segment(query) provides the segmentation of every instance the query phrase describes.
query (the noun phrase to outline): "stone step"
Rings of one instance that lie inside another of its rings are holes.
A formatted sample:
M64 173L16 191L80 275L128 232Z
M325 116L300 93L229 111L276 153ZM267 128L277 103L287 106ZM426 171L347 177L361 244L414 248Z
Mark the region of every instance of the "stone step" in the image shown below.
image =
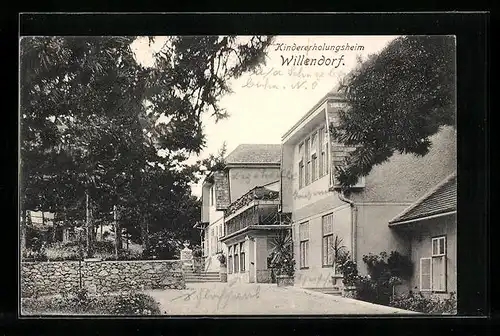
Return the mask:
M221 278L219 277L185 277L185 279L193 279L198 280L196 279L209 280L218 280Z
M200 273L184 272L185 276L213 276L220 277L220 274L218 272L210 273Z
M196 283L213 282L219 282L222 280L218 279L185 279L185 282L188 283Z
M189 277L183 277L186 279L204 279L209 280L214 279L218 280L221 278L219 277L191 277L187 276Z
M217 273L215 274L203 274L189 273L185 273L184 276L187 277L215 277L219 278L220 276L221 275Z
M325 294L336 295L340 295L342 294L341 290L337 287L325 287L323 288L307 288L305 289L310 290L318 292Z

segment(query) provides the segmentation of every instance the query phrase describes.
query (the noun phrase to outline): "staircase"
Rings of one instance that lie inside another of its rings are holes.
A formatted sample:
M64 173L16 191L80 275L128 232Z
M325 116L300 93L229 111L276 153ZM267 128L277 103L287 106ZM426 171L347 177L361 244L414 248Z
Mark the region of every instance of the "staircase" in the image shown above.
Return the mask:
M326 294L339 296L342 294L341 290L337 287L322 287L320 288L305 288L305 289L321 293Z
M183 266L183 270L185 278L185 282L187 283L191 283L214 282L220 282L220 276L219 272L215 271L207 272L208 271L198 272L194 272L192 267L188 266Z

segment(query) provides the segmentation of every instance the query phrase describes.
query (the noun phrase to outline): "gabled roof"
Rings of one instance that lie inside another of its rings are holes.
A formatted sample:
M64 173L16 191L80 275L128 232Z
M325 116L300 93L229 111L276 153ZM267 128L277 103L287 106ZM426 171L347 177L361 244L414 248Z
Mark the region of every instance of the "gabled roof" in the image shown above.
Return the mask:
M396 217L389 222L389 225L393 225L425 219L429 217L447 214L456 212L457 202L457 177L455 172L444 180Z
M281 144L241 144L233 150L225 159L226 164L230 165L233 164L280 164L281 160Z

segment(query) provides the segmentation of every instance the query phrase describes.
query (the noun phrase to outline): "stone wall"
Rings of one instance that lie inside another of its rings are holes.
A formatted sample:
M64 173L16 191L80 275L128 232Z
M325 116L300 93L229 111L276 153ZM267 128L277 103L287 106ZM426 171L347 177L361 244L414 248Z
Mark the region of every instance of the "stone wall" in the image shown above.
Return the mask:
M95 261L81 262L81 269L78 261L46 262L21 262L21 297L29 297L35 295L50 295L59 294L80 288L80 272L82 286L88 289L91 293L100 294L112 292L149 289L184 289L186 284L182 270L182 262L178 260L172 261L168 260L148 261Z

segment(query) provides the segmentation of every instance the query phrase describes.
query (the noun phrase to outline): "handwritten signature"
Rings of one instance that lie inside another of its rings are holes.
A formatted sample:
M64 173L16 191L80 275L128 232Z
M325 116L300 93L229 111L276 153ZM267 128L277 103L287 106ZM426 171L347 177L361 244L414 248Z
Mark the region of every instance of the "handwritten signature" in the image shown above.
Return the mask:
M286 71L272 67L265 69L258 69L247 75L245 82L240 86L243 88L251 88L272 90L293 89L291 90L310 89L314 90L322 80L328 78L339 77L339 73L333 69L329 71L314 71L311 69L305 69L302 67L296 67L294 66ZM291 82L285 79L285 81L279 80L285 77L287 77L293 81Z
M196 300L196 307L199 307L202 301L207 300L217 300L217 309L225 308L229 301L238 300L258 299L260 296L260 285L253 288L254 290L250 292L236 292L231 289L232 285L228 284L227 286L224 286L220 292L207 288L202 288L195 290L189 292L174 298L171 301L181 300L186 301Z

